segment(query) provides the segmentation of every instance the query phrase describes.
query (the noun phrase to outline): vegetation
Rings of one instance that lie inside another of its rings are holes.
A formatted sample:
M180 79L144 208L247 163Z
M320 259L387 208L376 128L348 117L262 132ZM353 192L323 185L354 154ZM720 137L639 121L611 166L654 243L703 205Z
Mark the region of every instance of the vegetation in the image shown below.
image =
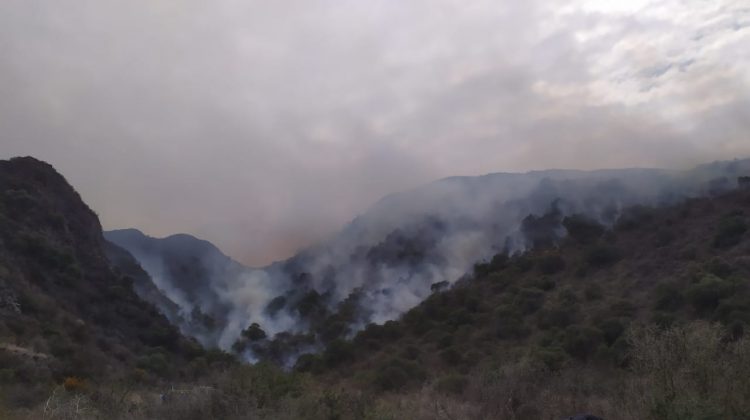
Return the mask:
M163 316L133 293L133 281L110 268L103 254L99 222L63 179L43 164L0 164L3 189L0 204L0 419L30 419L416 419L556 418L587 411L608 419L744 419L750 412L750 338L745 333L750 322L750 247L744 210L750 202L750 189L660 209L638 208L627 210L612 228L575 214L565 218L558 212L525 220L525 229L535 233L537 248L521 255L499 254L477 265L471 275L451 287L436 285L430 297L397 320L380 325L370 324L353 336L348 327L356 317L356 293L336 309L325 305L323 296L311 290L275 301L264 310L270 313L288 305L312 319L313 333L268 335L258 324L247 325L234 349L261 359L256 365L241 364L226 352L205 349L180 334ZM398 247L394 256L408 265L420 258L430 238L398 232L387 239ZM551 233L558 222L569 234L564 240ZM299 355L294 366L286 354ZM392 252L385 245L378 253Z

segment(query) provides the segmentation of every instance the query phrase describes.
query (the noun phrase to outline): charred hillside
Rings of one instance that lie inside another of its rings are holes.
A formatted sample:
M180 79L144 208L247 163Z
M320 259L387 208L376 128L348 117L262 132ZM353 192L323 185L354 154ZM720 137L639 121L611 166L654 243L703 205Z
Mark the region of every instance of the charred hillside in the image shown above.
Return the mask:
M203 352L198 344L183 337L153 305L141 299L133 288L159 295L145 278L134 279L114 269L107 257L99 219L62 176L46 163L28 157L0 161L0 369L3 383L20 384L42 387L67 377L78 377L93 381L130 374L140 368L145 376L168 377L180 374L178 368ZM37 396L25 388L17 404L32 403ZM14 398L12 389L4 389L4 396Z

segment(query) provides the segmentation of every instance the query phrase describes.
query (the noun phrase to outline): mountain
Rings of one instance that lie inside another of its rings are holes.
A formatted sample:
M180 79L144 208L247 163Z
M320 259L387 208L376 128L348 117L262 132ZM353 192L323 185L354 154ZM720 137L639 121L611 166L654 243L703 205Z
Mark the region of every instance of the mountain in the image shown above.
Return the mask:
M450 287L470 273L474 264L498 253L516 254L544 245L557 243L569 233L562 223L566 216L578 213L607 227L614 226L622 216L623 210L637 205L656 206L674 205L693 197L713 196L736 188L738 177L750 173L750 159L706 164L687 171L655 169L633 169L586 171L564 170L535 171L521 174L499 173L476 177L453 177L437 181L414 190L390 195L356 218L331 239L311 247L288 259L260 269L249 269L232 262L211 245L201 245L211 257L205 258L196 253L169 252L165 269L164 245L142 244L144 235L130 231L120 234L127 239L111 239L134 255L170 298L186 309L196 308L216 319L217 331L206 343L240 352L249 360L268 357L282 363L292 364L297 355L313 349L321 349L334 340L349 337L371 323L381 324L397 318L429 297L435 289ZM270 344L254 343L248 336L276 337ZM181 273L178 268L192 264L194 268Z
M522 190L512 199L484 200L491 204L449 208L449 201L489 193L505 183L523 184L526 175L489 176L490 190L483 190L487 179L452 179L436 183L444 205L426 213L419 205L393 229L386 216L425 192L393 195L351 224L340 235L289 260L261 269L248 269L234 264L208 243L182 235L160 241L133 231L118 232L120 242L146 250L141 257L159 255L170 282L187 300L174 299L126 248L105 240L96 216L52 166L28 157L0 162L0 418L106 419L300 419L406 418L410 419L567 418L575 413L592 412L606 419L746 418L749 411L750 343L750 178L743 161L716 163L685 172L630 170L604 173L554 172L530 175L531 192ZM465 258L474 260L457 280L433 282L424 298L390 321L371 323L373 289L384 301L401 299L399 287L408 288L426 266L442 267L452 264L443 241L481 227L487 230L472 239L489 247L468 250ZM168 323L191 325L181 304L203 305L201 293L228 304L225 332L240 329L229 347L259 364L238 364L226 352L204 350ZM335 291L345 264L359 264L374 285L364 285L337 302ZM340 260L320 260L346 240L359 245ZM276 333L254 319L278 321L285 316L293 323ZM374 226L386 230L377 240L355 235ZM386 278L386 267L397 268L403 276ZM212 261L220 261L217 271L208 271Z
M561 406L572 412L590 410L607 419L747 418L749 362L750 292L750 177L741 177L740 188L661 207L636 206L623 209L618 219L610 228L580 213L561 217L568 234L559 240L513 256L503 252L475 265L469 275L449 288L435 288L429 297L397 319L380 325L370 324L350 340L333 340L324 351L300 356L294 369L315 374L323 383L341 383L373 393L395 393L403 404L397 418L429 418L420 412L433 406L447 418L560 418ZM541 218L559 218L559 214L552 210Z
M234 303L229 295L232 286L241 282L241 278L249 269L234 261L209 242L184 234L174 235L159 239L150 237L135 229L125 229L105 232L104 236L110 243L132 255L149 275L155 287L167 300L147 299L159 307L184 333L195 337L206 346L216 346L227 326Z
M27 388L17 395L8 390L6 396L23 404L32 404L49 394L38 395L34 390L65 378L107 378L140 368L158 376L167 377L178 374L178 370L203 352L198 343L185 337L151 304L141 299L136 292L158 296L144 272L135 278L124 275L113 267L107 257L107 247L98 218L62 176L46 163L27 157L0 161L0 368L4 381L29 384L31 391ZM126 259L125 251L119 250Z

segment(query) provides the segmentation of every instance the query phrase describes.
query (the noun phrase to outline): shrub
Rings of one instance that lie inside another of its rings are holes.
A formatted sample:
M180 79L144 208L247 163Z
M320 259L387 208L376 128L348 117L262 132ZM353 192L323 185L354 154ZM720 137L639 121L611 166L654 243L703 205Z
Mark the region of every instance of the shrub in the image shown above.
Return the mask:
M467 377L463 375L457 374L453 374L451 375L445 376L437 380L435 384L435 388L439 393L448 394L459 396L463 393L469 382Z
M63 386L66 391L71 392L82 392L85 388L85 382L83 379L76 377L66 377L63 382Z
M474 267L474 272L475 276L479 277L483 277L489 274L501 271L507 267L509 259L507 253L501 253L497 254L488 262L477 263Z
M585 326L570 326L564 331L563 347L571 356L581 360L587 360L590 356L594 354L598 347L603 341L602 333L597 329Z
M242 336L246 338L250 341L257 341L265 339L267 335L263 329L262 329L258 323L253 323L248 327L241 332Z
M530 332L524 323L523 319L517 311L513 307L507 306L501 306L496 311L495 315L497 318L495 331L498 338L503 339L522 338L528 335Z
M596 268L601 268L609 266L615 263L621 259L620 250L614 246L602 244L598 244L588 249L585 256L585 259L589 266Z
M734 272L734 268L721 258L715 257L705 264L705 270L710 273L718 277L723 278L727 278Z
M664 247L672 243L676 236L671 230L661 229L657 232L654 242L654 245L659 248Z
M571 239L583 244L588 243L599 238L604 234L605 230L603 226L597 222L583 215L573 215L565 218L562 223Z
M732 293L733 289L730 283L710 274L709 274L704 276L696 283L689 286L686 291L686 296L688 300L699 313L707 313L713 311L718 305L721 299L725 298Z
M379 391L393 391L401 389L409 385L423 382L426 376L424 372L415 363L398 359L392 359L379 367L373 377L372 383Z
M577 310L575 307L569 307L558 306L550 308L543 308L537 315L537 324L540 329L560 328L564 328L571 324L575 321Z
M542 305L544 301L544 291L536 288L524 288L519 291L514 300L514 304L523 314L529 314L537 311Z
M750 298L746 295L734 295L720 302L715 311L716 318L725 324L729 324L733 322L738 321L746 323L750 323Z
M610 304L608 313L612 317L632 318L637 312L637 307L631 302L627 300L623 299L618 299Z
M677 318L671 313L656 311L651 315L651 320L654 324L660 328L665 329L672 327L677 322Z
M379 369L376 373L373 382L376 388L381 391L393 391L398 390L406 386L409 381L409 379L406 372L396 366L388 366L383 369Z
M601 287L597 284L588 284L584 290L584 296L587 301L593 301L601 299L603 297L603 293Z
M654 220L654 209L642 206L635 206L626 210L619 219L617 225L617 229L626 231L635 229L640 226L644 226Z
M530 354L530 358L535 361L541 363L544 368L550 371L558 371L563 367L568 358L564 349L558 346L552 346L548 347L542 347L533 349Z
M402 353L404 358L408 360L414 360L418 359L421 353L420 349L418 347L411 345L409 345L404 349Z
M460 352L453 347L449 347L440 353L440 357L443 362L450 366L456 366L462 362L462 356Z
M165 376L169 373L170 367L167 358L164 354L159 352L157 352L144 356L139 359L137 363L137 367L161 376Z
M353 345L349 342L339 339L338 339L331 342L323 355L323 360L328 367L334 367L351 360L354 358L354 352Z
M555 281L547 277L536 277L529 282L530 286L537 288L544 291L550 291L554 289L557 285Z
M674 311L679 309L684 303L684 297L682 292L682 288L673 282L668 282L666 283L660 283L655 289L655 293L656 301L654 306L656 310L669 311Z
M542 274L549 275L555 274L561 271L565 268L566 264L564 259L560 255L556 254L548 254L539 258L537 262L537 268Z
M616 318L611 318L602 321L597 324L598 329L600 330L605 341L610 346L622 335L625 330L625 326L621 320Z
M318 355L314 354L302 354L297 360L294 367L294 370L300 372L321 373L323 370L323 362L322 358Z
M715 238L714 236L713 245L716 248L729 248L739 244L748 228L747 224L743 218L737 215L733 215L724 218L720 223Z

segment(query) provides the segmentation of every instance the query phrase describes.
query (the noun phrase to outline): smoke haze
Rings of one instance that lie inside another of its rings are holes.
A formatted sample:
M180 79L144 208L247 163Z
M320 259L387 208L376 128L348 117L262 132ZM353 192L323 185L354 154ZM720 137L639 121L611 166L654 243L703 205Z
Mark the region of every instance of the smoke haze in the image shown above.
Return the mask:
M245 264L264 265L329 236L384 195L448 176L547 168L663 167L686 168L700 162L750 155L750 6L743 0L473 1L440 0L374 1L215 1L5 0L0 8L0 155L32 155L56 165L96 210L106 228L135 227L158 236L184 231L208 239Z

